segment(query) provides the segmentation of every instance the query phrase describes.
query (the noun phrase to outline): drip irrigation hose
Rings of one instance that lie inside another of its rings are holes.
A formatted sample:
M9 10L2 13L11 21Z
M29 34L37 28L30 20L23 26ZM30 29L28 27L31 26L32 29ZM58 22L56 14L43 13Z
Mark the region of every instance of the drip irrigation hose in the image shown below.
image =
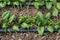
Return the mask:
M37 32L37 29L30 29L29 31L25 29L19 29L19 31L15 31L17 32L21 32L23 33L30 32ZM4 29L0 29L0 33L9 32L15 32L13 29L10 29L10 31L6 30L6 32ZM46 28L44 31L45 32L49 32ZM59 32L56 30L54 30L54 32Z

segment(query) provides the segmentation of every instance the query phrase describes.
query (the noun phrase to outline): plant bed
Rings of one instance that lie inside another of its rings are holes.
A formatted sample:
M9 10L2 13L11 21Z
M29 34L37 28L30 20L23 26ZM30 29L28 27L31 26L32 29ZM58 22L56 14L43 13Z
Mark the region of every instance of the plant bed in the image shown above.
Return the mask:
M54 32L55 28L57 31L55 31L60 33L60 21L59 20L60 20L59 16L60 17L60 13L59 12L60 12L60 8L59 8L60 2L57 2L57 1L40 1L40 2L37 1L35 1L34 4L33 3L34 7L31 6L29 6L29 4L27 4L27 6L24 6L22 7L22 3L20 4L20 2L19 1L13 1L13 5L12 6L7 6L7 7L5 7L7 5L7 2L3 2L1 1L1 4L0 4L1 6L0 7L2 8L0 9L1 12L0 14L1 16L0 16L0 26L2 27L0 29L3 29L1 31L5 31L6 32L9 31L10 33L12 31L18 32L19 31L19 32L22 31L23 32L25 31L25 32L36 31L37 32L38 31L39 35L43 35L44 31L48 30L47 31L49 31L49 32ZM21 30L21 28L24 29L23 31ZM10 3L9 3L10 1L8 2L9 4L10 5ZM40 2L42 2L41 4ZM5 8L3 8L4 6ZM13 6L15 6L13 7ZM5 4L6 3L6 4ZM35 8L36 8L36 9ZM46 28L47 28L47 29ZM31 30L32 29L32 30ZM45 29L46 29L46 30Z

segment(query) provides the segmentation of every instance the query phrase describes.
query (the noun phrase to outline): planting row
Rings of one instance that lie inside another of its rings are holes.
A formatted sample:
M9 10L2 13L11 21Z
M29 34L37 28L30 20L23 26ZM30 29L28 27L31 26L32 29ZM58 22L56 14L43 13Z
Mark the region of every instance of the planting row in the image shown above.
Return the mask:
M33 6L37 9L40 9L38 8L44 5L45 5L48 10L54 8L54 7L58 9L59 11L60 9L60 2L56 2L59 0L34 0L36 1L31 0L29 0L28 4L27 2L27 7L28 9L30 4L31 6L32 4L31 5L32 1L33 1ZM10 0L1 0L0 3L0 8L2 8L6 6L7 5L11 5L12 3L12 6L16 7L16 6L21 9L22 9L22 5L25 4L26 4L26 0L12 0L14 1Z
M53 11L52 15L49 11L46 15L46 16L43 17L43 13L39 11L35 17L34 17L27 15L23 15L17 18L16 15L13 14L9 11L7 11L2 14L2 18L0 20L0 27L1 25L0 29L4 29L5 31L11 29L16 30L14 31L19 31L20 28L25 29L27 29L29 32L29 29L36 28L37 28L38 33L39 35L43 35L44 34L44 30L47 28L49 32L53 32L55 29L58 30L59 34L60 32L60 20L59 20L56 22L52 20L52 16L56 17L57 18L58 18L58 14L53 14L57 12L55 11Z

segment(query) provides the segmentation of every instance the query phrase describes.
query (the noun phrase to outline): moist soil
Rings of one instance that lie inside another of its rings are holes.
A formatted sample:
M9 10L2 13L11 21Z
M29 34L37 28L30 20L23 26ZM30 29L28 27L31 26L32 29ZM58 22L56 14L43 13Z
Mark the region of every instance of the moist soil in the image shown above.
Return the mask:
M31 32L27 33L0 33L0 40L60 40L60 34L58 33L48 33L48 36L38 36L37 33L32 33L34 32L30 33ZM38 10L33 7L31 7L28 9L25 7L21 9L15 8L9 6L7 7L0 9L0 21L2 18L2 13L6 11L6 10L10 10L11 12L12 13L16 15L18 20L18 16L19 17L23 15L25 15L36 16L36 15L38 11L42 11L44 15L45 16L47 12L49 12L50 11L51 13L51 10L47 10L45 7L41 7L40 10ZM57 18L53 17L52 17L54 21L57 21Z
M32 33L34 32L30 33L0 33L0 40L60 40L60 34L58 33L49 33L48 36L38 36L37 33Z

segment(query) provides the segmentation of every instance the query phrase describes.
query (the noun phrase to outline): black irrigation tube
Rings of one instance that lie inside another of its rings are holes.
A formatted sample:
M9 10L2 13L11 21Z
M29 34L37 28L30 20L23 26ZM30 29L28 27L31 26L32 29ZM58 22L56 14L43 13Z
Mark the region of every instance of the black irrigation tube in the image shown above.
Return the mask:
M34 6L34 2L25 2L27 3L22 3L23 6L29 5L30 6ZM13 4L12 2L10 6L13 6ZM43 4L46 5L46 3Z
M20 30L16 32L19 32L25 33L28 32L37 32L37 29L32 29L28 30L24 29L18 29ZM15 32L13 29L10 29L10 31L6 30L6 32L4 29L0 29L0 33L11 32ZM44 31L45 32L49 32L46 28ZM54 30L54 32L59 32L56 30Z
M29 5L30 6L34 6L34 2L26 2L21 4L24 6ZM46 3L45 1L43 7L44 5L45 7ZM13 4L12 2L10 6L13 6ZM54 5L54 3L51 4Z

